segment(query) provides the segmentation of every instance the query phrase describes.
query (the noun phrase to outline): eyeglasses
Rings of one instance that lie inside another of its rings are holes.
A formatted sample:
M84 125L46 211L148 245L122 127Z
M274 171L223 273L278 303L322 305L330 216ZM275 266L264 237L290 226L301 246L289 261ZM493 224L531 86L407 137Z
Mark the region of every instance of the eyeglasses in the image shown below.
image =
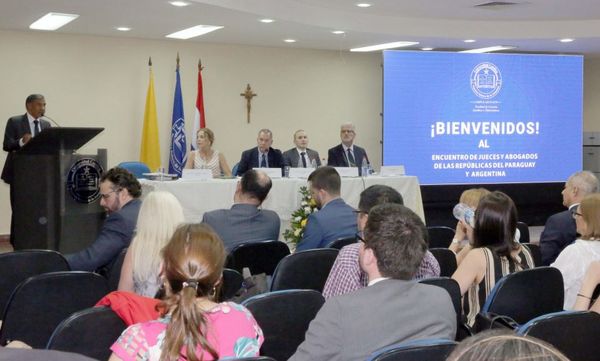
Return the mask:
M113 193L118 193L122 190L120 189L116 189L118 190L114 190L104 194L100 194L100 195L102 198L103 199L107 199L111 196L109 195Z
M356 209L358 210L353 210L353 213L357 214L361 214L368 215L369 213L369 212L361 210L360 210Z
M355 236L357 240L361 242L366 243L365 239L362 237L364 237L364 233L361 231L357 232L356 232Z
M580 217L582 217L582 214L575 211L572 211L571 214L573 218L573 219L577 219L578 215Z

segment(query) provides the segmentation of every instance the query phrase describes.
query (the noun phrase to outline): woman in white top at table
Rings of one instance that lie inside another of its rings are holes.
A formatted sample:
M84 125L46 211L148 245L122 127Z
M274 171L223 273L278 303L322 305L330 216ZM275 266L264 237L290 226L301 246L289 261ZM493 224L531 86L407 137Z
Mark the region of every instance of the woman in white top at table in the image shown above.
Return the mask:
M214 134L209 128L202 128L197 133L197 150L193 150L189 152L185 168L188 169L211 169L213 177L227 176L231 176L231 170L223 154L216 150L212 150L212 146L214 141Z

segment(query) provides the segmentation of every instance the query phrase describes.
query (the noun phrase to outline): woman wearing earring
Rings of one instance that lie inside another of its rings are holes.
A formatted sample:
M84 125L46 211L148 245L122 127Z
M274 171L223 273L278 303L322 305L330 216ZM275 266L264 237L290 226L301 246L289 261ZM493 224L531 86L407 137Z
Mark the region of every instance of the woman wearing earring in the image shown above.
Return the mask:
M171 361L172 360L202 361L216 360L228 357L245 357L258 356L260 347L264 339L260 328L249 311L242 306L230 302L214 303L214 297L221 280L225 255L223 243L210 227L202 224L186 224L179 227L163 250L163 267L162 274L167 298L158 305L162 317L157 320L134 325L127 328L111 348L113 352L109 361L122 360L126 361L141 360Z
M216 150L211 149L215 139L214 134L209 128L202 128L197 133L197 150L193 150L188 153L185 169L209 169L212 171L213 177L219 177L223 175L228 177L232 175L228 164L223 154Z

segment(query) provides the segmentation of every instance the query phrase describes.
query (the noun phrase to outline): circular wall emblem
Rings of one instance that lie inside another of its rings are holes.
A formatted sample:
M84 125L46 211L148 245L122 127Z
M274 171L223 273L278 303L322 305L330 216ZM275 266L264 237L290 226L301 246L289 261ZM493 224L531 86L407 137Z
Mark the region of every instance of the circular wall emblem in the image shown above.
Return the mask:
M91 203L98 199L100 195L100 189L99 187L101 174L104 172L101 166L95 159L89 158L83 158L74 163L69 170L67 177L67 190L74 200L81 203Z
M502 78L499 70L493 63L485 62L477 65L473 70L470 77L471 90L481 99L490 99L496 96L500 91L502 84Z

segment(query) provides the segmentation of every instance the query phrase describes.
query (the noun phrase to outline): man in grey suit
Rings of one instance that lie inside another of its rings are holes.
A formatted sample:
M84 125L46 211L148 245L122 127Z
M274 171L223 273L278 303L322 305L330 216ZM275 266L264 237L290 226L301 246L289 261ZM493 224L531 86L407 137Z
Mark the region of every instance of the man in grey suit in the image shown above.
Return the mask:
M316 167L321 166L321 162L317 151L308 148L308 138L306 132L300 129L294 133L294 144L297 146L283 153L284 165L297 168L297 167L308 168L312 167L312 163L314 160Z
M410 281L416 272L427 248L419 218L416 214L406 207L396 204L384 204L371 208L361 241L360 260L361 268L368 274L369 286L355 292L329 299L323 306L310 325L304 341L289 360L294 361L360 361L365 360L373 352L383 347L399 342L430 338L454 339L456 331L456 316L450 296L444 289L434 286L421 284Z
M327 165L335 167L358 167L359 176L362 175L362 171L361 167L364 161L365 163L370 164L366 151L362 148L354 144L354 140L356 135L355 126L351 123L341 124L340 131L341 144L338 145L328 150L328 161Z
M259 207L267 196L272 186L271 179L263 172L252 169L245 172L237 185L234 197L234 203L231 208L212 211L204 213L202 222L211 226L223 240L225 248L229 252L238 245L246 242L278 239L280 227L280 220L278 215L273 211L260 209Z

